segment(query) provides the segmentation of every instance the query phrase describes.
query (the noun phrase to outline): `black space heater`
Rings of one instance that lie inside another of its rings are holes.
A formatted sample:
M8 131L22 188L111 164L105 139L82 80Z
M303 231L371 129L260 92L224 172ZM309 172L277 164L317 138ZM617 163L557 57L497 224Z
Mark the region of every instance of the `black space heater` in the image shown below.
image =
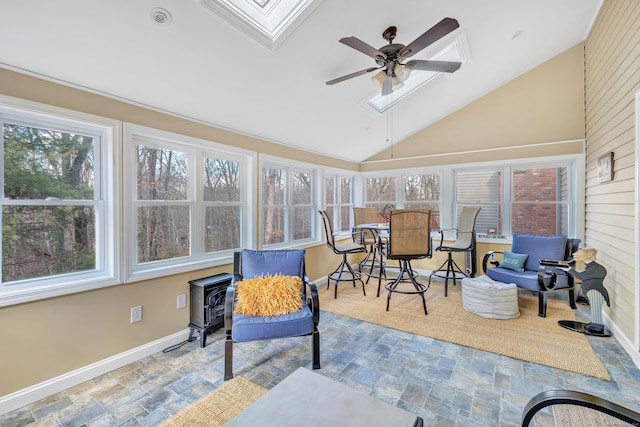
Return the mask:
M193 338L195 331L199 332L201 348L206 346L206 335L211 332L215 331L222 327L224 322L224 310L226 289L231 283L233 275L225 273L189 281L190 287L190 332L189 339Z

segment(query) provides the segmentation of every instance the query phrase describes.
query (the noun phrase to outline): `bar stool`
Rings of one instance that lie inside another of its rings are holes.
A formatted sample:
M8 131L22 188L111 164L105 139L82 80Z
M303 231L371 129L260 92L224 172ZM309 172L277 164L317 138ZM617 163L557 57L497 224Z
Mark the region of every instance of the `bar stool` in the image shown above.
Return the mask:
M342 261L335 271L328 275L328 280L327 287L329 287L331 279L336 282L334 294L334 299L337 298L337 290L339 281L352 281L355 288L357 279L362 283L363 293L366 297L365 284L362 278L362 273L358 271L354 271L347 259L347 255L366 252L366 247L358 242L360 238L354 238L353 242L342 244L336 244L330 219L326 211L319 211L322 217L327 241L327 246L332 249L335 254L342 255Z
M391 211L389 226L389 241L387 258L400 261L400 272L396 279L391 283L384 285L388 291L386 308L388 312L392 293L417 294L421 296L425 315L427 315L426 303L424 293L428 290L428 286L416 280L417 273L411 268L411 260L427 258L431 257L430 216L430 209L400 209ZM409 282L413 285L413 289L399 288L401 282Z

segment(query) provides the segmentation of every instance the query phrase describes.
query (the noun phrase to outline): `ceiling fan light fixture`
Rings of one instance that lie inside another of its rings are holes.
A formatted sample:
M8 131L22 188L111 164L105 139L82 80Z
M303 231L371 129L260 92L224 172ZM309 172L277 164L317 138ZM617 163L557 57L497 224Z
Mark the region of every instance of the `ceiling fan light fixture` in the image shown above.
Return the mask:
M396 76L399 80L400 82L404 82L410 76L411 70L404 65L400 64L397 64L394 70L394 72Z
M381 70L373 76L372 75L371 80L376 87L379 88L381 87L383 83L386 78L386 72L385 70Z
M404 86L404 84L398 77L394 77L393 79L392 77L392 89L394 90L399 89Z

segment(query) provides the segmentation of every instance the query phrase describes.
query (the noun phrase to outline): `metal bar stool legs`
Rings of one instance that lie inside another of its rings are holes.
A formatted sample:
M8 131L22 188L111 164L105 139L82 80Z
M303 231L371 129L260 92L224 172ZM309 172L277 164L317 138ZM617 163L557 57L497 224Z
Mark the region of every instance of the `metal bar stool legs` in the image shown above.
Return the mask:
M393 292L405 294L418 294L421 296L425 315L427 315L427 309L424 294L428 289L427 285L417 282L416 277L417 276L410 265L410 260L403 259L399 260L401 265L398 277L391 283L384 286L388 290L386 311L389 311L390 299ZM397 289L398 285L402 282L411 282L415 290L401 290Z
M452 256L452 252L448 252L447 260L437 269L431 272L429 276L429 285L431 284L432 276L436 275L435 276L440 278L444 278L444 294L446 298L448 295L448 283L449 279L453 280L453 285L456 286L455 280L461 280L464 278L469 277L469 275L459 267L455 261ZM462 277L459 276L460 273Z
M348 262L346 253L344 252L342 261L335 271L328 275L327 288L330 286L330 281L333 280L336 282L334 292L334 299L337 298L337 293L338 283L342 281L352 281L355 288L356 286L356 280L359 280L362 284L363 293L366 297L365 283L362 279L362 274L354 270ZM343 277L343 273L344 275L348 275L351 277Z

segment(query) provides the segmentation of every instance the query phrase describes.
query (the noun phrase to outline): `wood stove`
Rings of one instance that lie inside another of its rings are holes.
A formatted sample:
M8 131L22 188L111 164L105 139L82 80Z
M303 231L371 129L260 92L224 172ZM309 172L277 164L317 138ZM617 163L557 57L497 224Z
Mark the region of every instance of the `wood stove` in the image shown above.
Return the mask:
M197 279L189 282L190 286L190 321L189 325L190 329L189 340L193 339L195 331L198 331L200 338L200 346L205 347L207 334L216 330L223 326L224 318L224 310L226 289L231 283L233 275L226 273L216 275Z

